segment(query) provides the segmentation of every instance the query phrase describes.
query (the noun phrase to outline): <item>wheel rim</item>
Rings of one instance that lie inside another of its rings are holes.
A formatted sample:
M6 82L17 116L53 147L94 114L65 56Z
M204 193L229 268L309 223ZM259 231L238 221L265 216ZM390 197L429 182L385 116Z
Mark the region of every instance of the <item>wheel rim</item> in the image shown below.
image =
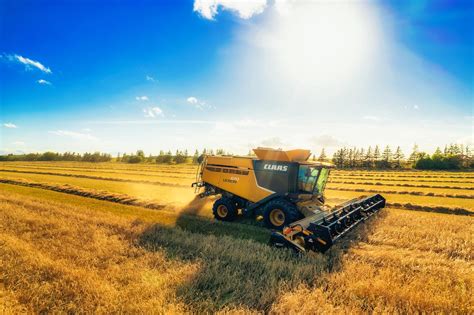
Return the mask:
M226 206L224 205L219 205L217 208L217 212L219 216L223 218L227 216L228 212L228 210Z
M278 227L283 225L285 221L285 216L284 212L280 209L273 209L270 213L269 217L270 221L274 226Z

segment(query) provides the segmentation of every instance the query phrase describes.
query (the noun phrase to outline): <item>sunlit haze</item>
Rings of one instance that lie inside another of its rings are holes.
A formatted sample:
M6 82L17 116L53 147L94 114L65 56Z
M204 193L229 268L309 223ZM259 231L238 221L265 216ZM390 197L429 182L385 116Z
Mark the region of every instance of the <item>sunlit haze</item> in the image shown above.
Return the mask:
M457 8L435 2L416 5L403 5L382 1L257 1L253 2L196 0L179 3L155 1L150 8L140 4L151 2L103 4L95 8L89 3L36 3L8 1L2 3L2 40L0 44L0 123L0 153L63 151L133 152L139 149L155 154L162 150L219 148L242 155L257 146L284 148L308 148L318 153L324 146L329 153L342 146L401 146L407 153L415 143L428 152L450 143L473 145L473 92L472 35L472 6ZM47 25L41 24L41 19L57 21Z

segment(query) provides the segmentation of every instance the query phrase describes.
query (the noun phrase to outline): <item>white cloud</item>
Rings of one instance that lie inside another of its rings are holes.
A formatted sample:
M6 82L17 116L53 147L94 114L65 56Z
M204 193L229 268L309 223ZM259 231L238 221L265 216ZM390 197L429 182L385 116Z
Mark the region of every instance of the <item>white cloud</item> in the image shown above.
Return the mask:
M198 101L196 97L188 97L187 100L188 103L193 104L193 105L198 103Z
M21 141L16 141L12 143L13 145L18 146L24 146L25 144L25 142Z
M413 107L416 111L417 109L418 111L419 107L418 105L414 105Z
M50 134L52 134L63 137L68 137L79 140L98 140L97 138L88 133L83 133L65 130L57 130L53 131L49 131Z
M336 147L344 145L344 143L338 139L333 136L325 134L322 135L313 137L310 139L310 143L316 146L323 147Z
M143 109L144 115L146 117L153 118L157 117L162 116L164 115L162 110L158 107L151 107Z
M265 139L261 141L261 145L265 147L278 148L282 148L288 145L284 143L280 137L273 137L271 138Z
M203 17L212 21L217 14L219 8L225 10L229 10L235 12L240 18L244 19L248 19L263 12L267 5L267 0L201 0L195 0L193 10L198 13Z
M18 128L15 124L11 123L4 123L3 126L7 128Z
M196 108L201 110L206 109L210 109L214 108L215 110L215 107L208 104L204 101L200 100L193 96L186 98L186 100L187 102L192 105Z
M51 85L51 82L48 81L43 79L41 79L37 81L38 84L43 85Z
M150 99L146 96L137 96L136 99L138 101L147 101Z
M151 76L150 75L146 75L146 80L152 82L157 82L157 80Z
M23 64L28 68L34 67L40 70L45 73L51 74L52 72L50 69L39 62L19 55L14 55L14 58L19 62Z

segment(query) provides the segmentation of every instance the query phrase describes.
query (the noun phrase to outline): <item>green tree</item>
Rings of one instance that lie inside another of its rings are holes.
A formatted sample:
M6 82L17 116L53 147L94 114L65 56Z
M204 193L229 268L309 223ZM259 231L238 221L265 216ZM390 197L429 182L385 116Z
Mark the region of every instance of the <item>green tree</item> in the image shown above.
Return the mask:
M391 168L392 156L392 152L389 146L387 145L382 154L382 158L379 164L379 167L384 168Z
M420 155L419 148L417 144L415 144L410 155L408 159L408 161L412 167L414 166L420 157Z
M374 150L373 157L374 162L374 166L378 167L379 161L380 163L381 157L380 150L378 145L377 144Z
M393 160L395 161L395 166L396 168L400 168L402 167L402 163L404 159L404 155L400 147L401 146L398 146L393 156Z
M326 162L327 160L327 156L325 152L325 148L322 148L321 152L318 158L318 160L322 162Z
M374 158L371 145L369 147L365 155L364 160L364 166L368 168L373 168L374 166Z
M347 153L348 153L346 148L341 148L334 153L333 158L333 162L338 168L342 168L346 166L347 162Z
M163 163L171 164L171 163L173 159L171 151L169 150L165 155L164 153L163 160L162 164Z

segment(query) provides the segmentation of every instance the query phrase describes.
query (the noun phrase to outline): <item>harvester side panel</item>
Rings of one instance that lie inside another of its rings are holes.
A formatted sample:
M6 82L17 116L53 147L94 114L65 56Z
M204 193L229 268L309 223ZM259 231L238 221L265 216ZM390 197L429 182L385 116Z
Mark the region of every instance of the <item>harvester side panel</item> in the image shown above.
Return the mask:
M258 185L255 173L252 167L252 160L247 158L212 157L208 159L203 167L202 176L202 181L206 183L245 199L253 202L257 202L274 193L274 192Z

